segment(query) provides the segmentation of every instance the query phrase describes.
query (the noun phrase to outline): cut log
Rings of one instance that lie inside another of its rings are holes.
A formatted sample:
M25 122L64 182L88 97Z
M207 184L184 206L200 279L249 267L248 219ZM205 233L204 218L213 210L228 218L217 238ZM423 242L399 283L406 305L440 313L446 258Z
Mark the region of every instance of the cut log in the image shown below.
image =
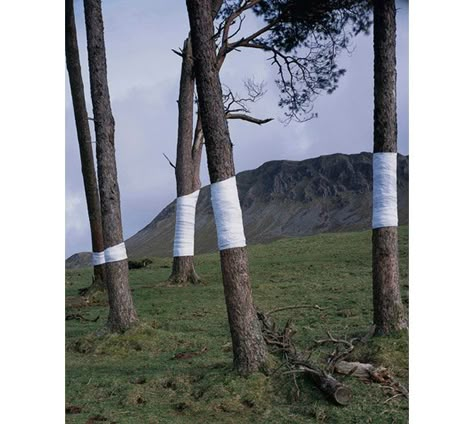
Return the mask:
M352 398L352 390L334 378L333 376L310 363L306 361L297 361L298 368L304 371L307 376L314 382L318 389L322 391L327 397L335 403L342 406L348 405Z

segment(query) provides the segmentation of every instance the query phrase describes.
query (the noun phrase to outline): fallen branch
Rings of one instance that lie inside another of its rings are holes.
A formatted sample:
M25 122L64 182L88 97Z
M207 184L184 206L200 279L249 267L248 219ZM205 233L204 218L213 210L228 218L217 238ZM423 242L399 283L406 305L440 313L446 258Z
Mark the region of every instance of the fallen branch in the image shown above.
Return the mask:
M75 320L91 322L97 322L100 316L99 314L95 319L89 319L80 314L68 314L70 315L66 315L66 320Z
M291 306L287 306L273 309L266 313L267 315L271 315L273 313L282 311L286 310L299 309L314 309L321 310L325 309L317 305L293 305Z
M372 380L379 383L383 383L389 380L389 374L387 369L383 367L376 367L370 363L350 362L345 361L341 360L335 364L334 370L338 373L344 375L351 375L360 379L368 381Z
M401 393L399 393L387 399L382 403L385 404L394 399L401 396L405 396Z
M350 388L337 381L333 376L305 358L302 353L298 352L291 339L295 332L291 325L291 321L288 321L283 329L278 331L275 324L271 318L263 313L259 312L258 317L262 325L262 330L264 338L267 344L275 348L276 352L280 353L286 361L286 365L296 385L295 373L302 373L310 378L318 388L330 399L335 403L339 405L346 405L350 402L352 395ZM297 395L300 389L297 385ZM279 308L271 312L284 309ZM286 307L291 309L293 307Z

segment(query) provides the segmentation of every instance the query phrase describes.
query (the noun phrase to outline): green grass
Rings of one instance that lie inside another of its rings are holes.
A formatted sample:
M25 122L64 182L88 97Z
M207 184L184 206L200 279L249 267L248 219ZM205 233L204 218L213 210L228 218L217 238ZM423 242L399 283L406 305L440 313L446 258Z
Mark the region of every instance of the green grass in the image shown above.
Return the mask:
M66 322L66 405L80 407L82 412L65 415L68 423L84 423L92 416L106 417L109 423L342 423L408 423L408 402L400 397L384 403L388 397L377 384L365 384L352 377L340 378L353 389L353 400L348 407L333 406L309 382L299 379L300 396L296 400L296 389L291 377L277 372L271 375L257 374L248 378L241 378L232 371L232 354L222 287L218 254L196 256L196 269L208 284L196 287L168 287L165 282L171 270L171 259L155 258L150 268L130 271L130 281L141 324L124 335L95 336L107 318L107 306L100 296L87 304L81 303L77 296L77 290L90 284L91 273L89 269L66 271L67 311L92 319L100 316L96 322L71 320ZM366 332L371 324L371 232L363 232L328 234L296 239L284 239L270 244L249 246L250 266L254 297L257 307L267 311L281 306L312 303L321 306L325 310L299 309L275 313L274 318L282 325L291 318L297 331L295 341L302 350L310 347L313 340L325 337L326 329L339 338ZM389 368L402 383L408 384L408 338L405 332L388 338L375 338L367 345L355 349L354 360L366 360ZM408 227L400 227L400 271L403 300L408 304ZM202 352L188 359L174 359L174 355L186 352ZM312 358L322 362L331 350L320 350ZM279 364L279 358L271 357L271 364L275 369Z

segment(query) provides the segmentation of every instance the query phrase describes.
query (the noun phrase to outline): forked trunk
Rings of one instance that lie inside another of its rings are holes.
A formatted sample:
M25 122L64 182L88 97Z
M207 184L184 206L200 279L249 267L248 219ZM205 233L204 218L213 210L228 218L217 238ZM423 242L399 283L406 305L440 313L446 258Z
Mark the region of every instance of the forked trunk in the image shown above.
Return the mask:
M101 0L84 0L90 80L96 138L98 174L102 217L104 244L107 249L123 243L123 238L120 203L120 196L117 175L114 140L114 122L110 102L107 77L104 31L101 4ZM128 260L124 259L111 261L106 263L106 270L108 294L110 308L107 326L112 331L123 331L131 327L138 319L134 305L128 279Z
M191 35L199 103L199 108L204 136L211 184L232 178L235 174L231 142L225 115L221 86L216 61L216 51L213 39L213 20L210 0L187 0L187 5L191 31ZM253 301L248 268L247 247L232 247L220 251L221 266L228 317L232 339L235 369L243 376L256 371L263 366L266 359L267 352L261 329L258 321Z
M66 42L66 61L70 85L81 160L81 167L86 198L92 243L93 252L102 252L104 249L100 204L90 132L81 69L79 52L77 40L73 0L66 0L65 10L66 14L66 24L65 28ZM105 267L97 264L94 268L93 284L83 292L85 295L94 291L105 291Z
M397 153L396 80L396 17L395 0L374 0L374 153ZM373 229L372 243L373 247L373 297L374 319L377 334L386 334L406 328L406 321L400 294L399 277L398 246L398 226L388 226Z
M193 141L193 126L194 90L195 78L193 66L192 46L189 36L184 43L182 54L182 64L178 105L178 135L176 169L177 196L184 196L199 190L201 186L200 177L200 169L203 141L201 122L199 116L195 128ZM171 284L183 285L188 283L197 284L202 282L194 268L194 255L174 256L172 272L168 280ZM222 4L222 0L212 0L212 16L216 16Z

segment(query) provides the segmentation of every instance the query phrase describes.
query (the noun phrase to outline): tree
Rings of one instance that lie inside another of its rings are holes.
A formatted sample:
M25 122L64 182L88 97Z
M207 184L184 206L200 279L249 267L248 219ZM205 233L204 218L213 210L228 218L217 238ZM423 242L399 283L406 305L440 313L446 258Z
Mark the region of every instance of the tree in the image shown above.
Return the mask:
M195 209L200 188L200 166L204 140L199 112L193 136L194 94L195 74L193 68L193 58L191 41L189 36L184 42L181 52L174 51L182 58L181 73L178 106L178 137L177 144L176 165L170 164L174 167L177 186L176 219L172 272L168 281L174 284L199 283L200 279L194 268L194 227ZM246 84L249 95L245 98L241 98L228 89L224 96L226 104L226 119L238 119L260 125L271 121L273 119L259 119L250 115L247 103L257 101L263 94L263 85L256 84L249 80ZM213 0L212 9L212 16L216 17L223 0ZM223 59L218 65L219 71L223 63Z
M372 239L373 257L373 298L374 322L377 334L386 334L406 328L406 321L400 294L399 279L398 250L398 233L396 215L396 172L397 138L396 91L396 17L395 0L374 0L374 158L374 215ZM383 203L382 207L391 209L393 218L378 219L376 205L378 194ZM391 161L393 165L390 173L377 173L376 161L380 159ZM390 185L395 199L386 197L391 193L385 192Z
M128 279L128 263L123 238L120 203L120 198L115 157L114 132L115 125L112 113L107 78L107 70L101 0L84 0L85 17L90 80L96 138L96 151L104 242L105 247L107 287L110 307L107 327L112 331L123 331L129 328L138 320L132 297Z
M73 0L66 0L65 8L66 16L65 35L66 33L66 61L70 85L77 133L79 145L81 164L91 235L93 252L100 253L104 250L100 204L91 138L82 77L76 30ZM82 294L91 293L96 290L105 291L105 264L94 264L94 269L93 284Z
M224 109L223 95L219 77L213 26L213 19L210 0L186 0L191 30L191 39L194 59L199 108L204 136L212 191L213 185L227 181L235 176L232 147ZM253 302L248 265L247 250L244 243L241 247L220 248L221 266L228 317L232 339L235 369L243 376L261 369L266 359L267 351ZM216 216L217 207L213 200L213 209ZM238 195L235 190L235 194L238 203ZM242 225L240 211L240 227ZM218 239L220 234L218 224Z
M175 174L177 187L176 216L176 227L178 232L181 205L179 203L183 198L199 190L201 186L199 174L199 169L201 160L203 141L202 131L199 118L196 127L195 136L193 140L194 92L194 85L195 81L193 67L193 59L191 42L189 36L184 43L181 55L182 61L178 106L178 135L176 159ZM195 247L188 245L192 241L183 240L187 244L183 246L178 245L178 234L176 234L173 252L173 262L172 273L168 280L172 283L181 284L190 282L194 284L200 283L200 279L194 268L193 256ZM194 195L191 201L195 207L198 196ZM190 235L185 233L184 238Z
M213 37L218 40L217 67L220 70L228 54L242 47L262 49L272 54L272 63L277 67L279 76L277 83L282 94L280 106L287 107L286 121L295 120L302 121L313 118L312 107L314 98L322 91L332 92L337 86L337 81L344 72L335 66L335 56L345 46L353 33L345 31L344 27L349 21L353 21L353 32L361 31L368 25L368 10L360 5L363 1L325 1L317 8L309 1L219 0L212 0L212 16L219 18L217 30ZM168 280L173 283L196 283L200 281L193 264L194 247L189 237L193 237L195 209L200 186L199 174L203 140L199 112L193 138L192 131L193 120L192 101L194 82L192 48L189 37L184 43L181 53L174 50L182 59L179 104L177 157L175 168L177 184L176 227L172 272ZM248 87L249 97L238 99L229 88L224 95L227 119L238 119L260 125L272 120L252 117L246 103L258 100L263 92L263 87L251 83ZM266 19L265 24L256 31L238 39L245 17L245 12L252 10ZM299 9L312 9L312 20ZM308 52L296 54L301 44ZM296 31L288 31L294 26L298 26ZM186 208L187 214L181 212Z

